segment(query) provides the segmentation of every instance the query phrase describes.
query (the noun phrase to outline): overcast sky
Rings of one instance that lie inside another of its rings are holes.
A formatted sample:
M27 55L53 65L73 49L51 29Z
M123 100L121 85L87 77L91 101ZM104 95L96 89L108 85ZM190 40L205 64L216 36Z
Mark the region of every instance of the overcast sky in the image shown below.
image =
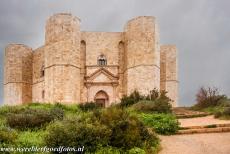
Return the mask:
M6 0L1 0L0 3L0 82L0 102L3 102L3 54L5 46L9 43L23 43L35 49L44 43L44 34L45 22L49 16L55 13L64 12L71 13L81 19L81 29L85 31L122 31L127 20L137 16L153 16L157 17L160 30L160 38L161 44L176 44L178 49L179 67L179 94L180 100L179 105L183 106L193 104L195 100L195 95L198 89L202 86L213 86L217 87L224 93L230 96L230 7L230 0L192 0L190 1L180 0L92 0Z

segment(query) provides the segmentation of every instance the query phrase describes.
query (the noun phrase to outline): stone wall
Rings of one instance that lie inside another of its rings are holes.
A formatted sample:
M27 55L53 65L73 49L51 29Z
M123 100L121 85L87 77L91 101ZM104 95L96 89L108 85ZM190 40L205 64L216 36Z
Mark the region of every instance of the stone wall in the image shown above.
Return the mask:
M32 101L35 102L45 102L45 99L43 95L43 91L45 90L44 83L44 77L42 73L42 72L45 68L44 69L45 65L44 51L45 47L44 46L35 50L33 54L33 78L32 95Z
M48 19L46 23L45 42L46 45L57 42L66 40L66 39L74 41L77 41L79 38L80 23L80 19L67 13L59 13L52 16Z
M111 33L105 32L81 32L81 40L85 42L86 49L85 50L86 54L85 55L86 62L85 60L85 66L86 70L85 75L87 77L91 76L94 73L99 69L101 68L98 64L98 57L103 54L106 57L107 61L107 65L103 67L114 75L118 77L120 73L123 74L123 72L119 72L119 68L123 66L118 65L121 63L120 60L124 60L119 58L124 54L124 50L120 49L119 43L120 44L123 40L123 33L119 32L109 32ZM92 96L95 91L92 91L96 89L99 91L102 90L107 91L108 87L103 84L99 86L96 87L100 87L99 89L94 86L92 87L87 87L81 88L82 92L82 98L83 102L88 100L89 101L94 101L93 97ZM109 100L109 102L119 100L120 96L124 95L122 94L124 93L119 93L117 89L122 89L122 84L118 84L119 87L115 89L115 96ZM122 81L122 78L120 78L119 81ZM109 89L109 93L111 91L110 87ZM87 100L87 95L88 95L88 99ZM87 93L88 90L88 94Z
M140 93L147 95L150 89L151 90L155 88L159 89L160 87L159 83L160 71L160 59L159 45L158 30L155 18L153 17L148 17L144 16L142 17L138 17L129 21L125 28L125 45L126 54L125 52L126 62L126 67L124 75L125 75L125 84L126 82L125 88L128 94L137 89Z
M160 85L160 89L168 92L167 95L173 100L172 104L173 106L177 106L178 102L178 82L177 59L177 50L175 45L162 45L161 48L161 74L160 79L161 77Z
M32 80L32 49L24 45L18 44L11 44L6 47L5 51L4 64L4 101L5 103L10 105L27 103L32 101L32 86L31 88Z
M81 65L80 58L80 36L81 38L80 31L80 20L77 18L69 14L56 14L50 18L47 22L46 29L46 35L45 58L45 100L48 102L56 102L71 103L80 102L80 69Z

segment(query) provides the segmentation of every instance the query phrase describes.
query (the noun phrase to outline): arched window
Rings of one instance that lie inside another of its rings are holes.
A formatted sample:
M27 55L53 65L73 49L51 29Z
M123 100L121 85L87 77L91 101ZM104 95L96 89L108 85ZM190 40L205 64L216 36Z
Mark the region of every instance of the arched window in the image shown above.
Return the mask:
M103 66L107 65L107 61L105 56L102 54L98 57L98 64L99 66Z
M46 98L45 97L45 90L42 90L42 99Z
M42 65L40 75L42 77L44 77L45 73L45 69L44 65Z

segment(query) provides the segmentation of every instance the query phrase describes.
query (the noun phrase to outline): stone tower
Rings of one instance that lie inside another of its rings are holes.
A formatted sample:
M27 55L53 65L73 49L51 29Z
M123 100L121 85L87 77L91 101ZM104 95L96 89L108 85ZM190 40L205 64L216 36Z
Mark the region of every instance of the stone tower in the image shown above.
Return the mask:
M24 45L18 44L11 44L6 47L5 51L4 66L4 102L7 104L21 104L28 103L32 101L32 49Z
M161 74L160 76L161 80L160 85L160 89L163 90L167 91L167 95L169 96L172 101L172 105L175 106L177 106L178 98L178 83L177 60L177 49L175 45L161 45L160 51L161 49L160 60L160 68Z
M159 39L158 30L155 18L150 16L143 16L132 19L128 22L125 28L125 35L126 55L125 55L127 63L126 64L126 70L124 75L126 80L125 84L127 94L129 94L133 91L136 90L145 95L149 93L149 91L155 88L160 89L160 60Z
M53 16L48 19L46 26L45 42L46 46L45 47L44 57L45 75L45 98L46 102L62 102L69 103L80 102L80 36L81 38L80 31L80 20L70 14L61 13Z

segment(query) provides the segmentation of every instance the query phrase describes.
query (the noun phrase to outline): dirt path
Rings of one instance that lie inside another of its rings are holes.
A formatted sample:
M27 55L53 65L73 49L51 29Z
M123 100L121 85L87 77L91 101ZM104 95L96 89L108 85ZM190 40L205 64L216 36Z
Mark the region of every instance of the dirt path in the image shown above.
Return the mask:
M193 126L201 126L205 125L218 124L226 124L230 123L230 120L222 120L216 119L211 115L212 116L201 117L195 118L179 119L179 123L180 122L182 127ZM228 153L230 154L230 152Z
M208 134L202 134L182 135L164 136L160 136L161 140L162 150L158 153L161 154L230 154L230 133L210 133Z

